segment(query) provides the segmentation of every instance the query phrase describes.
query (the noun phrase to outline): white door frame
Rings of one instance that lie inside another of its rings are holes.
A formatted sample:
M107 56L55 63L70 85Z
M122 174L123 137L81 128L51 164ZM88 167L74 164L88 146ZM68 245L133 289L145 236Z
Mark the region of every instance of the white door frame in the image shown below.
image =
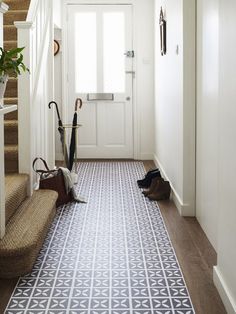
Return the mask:
M135 0L80 0L63 0L62 12L67 12L67 5L75 4L80 5L132 5L133 13L133 26L132 24L133 32L133 49L135 53L135 57L133 60L133 68L136 75L137 69L137 50L135 26L136 17L136 9ZM67 121L67 116L68 94L67 84L68 78L67 76L68 70L67 60L68 56L68 50L67 25L67 14L64 13L62 23L62 119ZM137 103L136 97L137 93L137 82L135 78L133 80L133 153L134 151L133 158L136 159L140 159L140 119L141 115L140 108L138 108Z

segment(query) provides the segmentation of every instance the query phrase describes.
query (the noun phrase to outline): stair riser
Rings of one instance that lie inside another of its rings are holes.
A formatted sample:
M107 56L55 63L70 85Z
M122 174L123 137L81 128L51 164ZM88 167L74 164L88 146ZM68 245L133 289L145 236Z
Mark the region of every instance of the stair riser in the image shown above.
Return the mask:
M9 50L15 48L17 48L17 41L12 41L14 42L4 42L4 48L5 50Z
M17 40L17 30L15 26L4 26L4 40L15 41Z
M5 93L5 97L17 97L17 80L9 80L7 83L6 91Z
M17 111L16 111L9 113L4 116L4 120L17 120L18 119L18 115Z
M29 179L27 175L10 175L6 176L6 181L5 185L6 189L6 222L8 222L11 217L12 217L19 207L27 197L27 195Z
M7 158L5 158L5 172L8 173L18 173L18 160L10 160Z
M9 6L9 10L28 10L30 2L30 0L25 0L21 1L17 0L5 0L4 3L5 3Z
M5 139L5 144L17 145L18 143L18 130L10 130L7 128L5 128L5 136L4 141Z
M4 25L13 25L15 21L22 21L26 20L27 15L27 11L23 12L14 11L10 11L5 14L4 15Z

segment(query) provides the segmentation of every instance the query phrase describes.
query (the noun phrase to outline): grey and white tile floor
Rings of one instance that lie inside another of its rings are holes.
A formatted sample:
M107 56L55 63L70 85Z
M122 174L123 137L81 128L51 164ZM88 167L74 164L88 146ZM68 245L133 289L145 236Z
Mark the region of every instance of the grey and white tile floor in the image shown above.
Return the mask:
M144 168L142 162L94 162L92 163L80 163L78 169L80 181L77 187L78 192L88 200L87 204L73 204L59 208L57 214L33 269L31 273L19 279L5 314L42 314L46 313L53 314L146 314L193 314L194 310L177 260L157 204L146 199L137 186L136 180L144 175Z

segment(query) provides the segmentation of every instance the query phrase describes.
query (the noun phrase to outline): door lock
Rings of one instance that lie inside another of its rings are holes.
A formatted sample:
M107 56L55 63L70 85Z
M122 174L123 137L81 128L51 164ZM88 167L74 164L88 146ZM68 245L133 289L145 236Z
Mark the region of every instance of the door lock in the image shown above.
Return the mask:
M134 51L132 50L131 51L127 51L123 54L128 58L134 58Z

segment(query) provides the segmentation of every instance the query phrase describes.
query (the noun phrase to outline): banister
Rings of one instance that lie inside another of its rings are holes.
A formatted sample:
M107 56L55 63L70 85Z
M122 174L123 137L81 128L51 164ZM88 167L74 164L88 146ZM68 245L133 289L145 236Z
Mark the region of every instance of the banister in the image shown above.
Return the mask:
M35 18L39 4L40 2L37 0L31 0L30 5L27 16L26 20L28 23L28 21L30 22L35 20Z
M32 170L32 160L36 157L42 157L47 160L50 166L55 162L54 153L54 141L52 137L54 133L53 114L47 107L48 102L53 99L53 21L52 2L47 0L31 0L30 8L26 21L14 23L17 28L18 36L18 47L26 47L23 51L24 62L30 70L30 74L23 74L18 77L18 100L19 150L19 172L28 174L30 178L30 189L29 193L31 194L36 184L37 179Z

